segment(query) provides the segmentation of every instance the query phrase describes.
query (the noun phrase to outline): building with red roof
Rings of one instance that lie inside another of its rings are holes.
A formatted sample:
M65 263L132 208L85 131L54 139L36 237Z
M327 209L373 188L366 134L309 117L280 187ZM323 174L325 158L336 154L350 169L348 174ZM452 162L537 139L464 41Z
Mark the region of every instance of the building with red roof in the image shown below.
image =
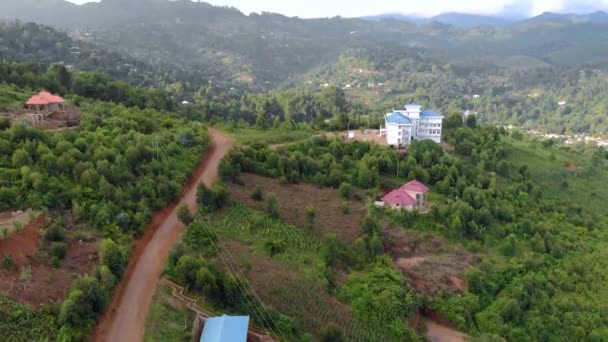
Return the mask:
M408 210L419 209L423 208L426 204L427 200L427 195L430 189L422 183L416 180L414 180L404 185L398 189L393 190L380 199L383 207L387 205L394 209L400 210L404 209Z
M45 91L41 91L41 92L37 94L32 96L26 103L26 107L30 110L34 111L37 114L42 114L47 116L56 113L65 113L65 100L61 97L50 93Z

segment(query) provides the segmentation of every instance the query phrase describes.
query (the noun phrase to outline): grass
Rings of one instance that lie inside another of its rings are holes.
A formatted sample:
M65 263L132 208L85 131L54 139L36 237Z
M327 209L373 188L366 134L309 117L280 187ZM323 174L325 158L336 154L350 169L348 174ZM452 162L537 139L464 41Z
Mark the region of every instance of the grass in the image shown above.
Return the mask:
M256 143L271 145L291 143L298 142L309 138L316 134L314 131L295 130L297 131L277 129L271 129L265 130L250 128L239 128L228 130L228 133L235 138L238 143L246 145L250 145Z
M159 341L191 341L194 320L196 316L193 312L182 305L171 295L172 289L166 285L160 285L153 299L146 325L144 341L148 342Z
M544 195L555 200L561 204L580 207L584 213L598 216L605 212L605 204L608 200L608 189L605 185L608 181L608 172L605 168L599 167L590 172L586 172L591 166L590 157L554 148L543 148L540 144L534 145L529 142L512 140L507 150L507 159L517 167L527 165L532 180L540 186ZM564 164L568 162L576 164L582 170L577 173L565 168ZM555 159L551 158L553 153Z
M250 247L261 254L269 254L268 247L270 242L277 246L281 251L271 257L276 260L290 266L297 267L303 275L325 286L325 278L323 274L325 268L324 262L320 257L320 244L301 230L280 220L272 219L259 211L240 205L235 205L229 209L221 220L216 221L215 228L218 233L229 238L240 242Z

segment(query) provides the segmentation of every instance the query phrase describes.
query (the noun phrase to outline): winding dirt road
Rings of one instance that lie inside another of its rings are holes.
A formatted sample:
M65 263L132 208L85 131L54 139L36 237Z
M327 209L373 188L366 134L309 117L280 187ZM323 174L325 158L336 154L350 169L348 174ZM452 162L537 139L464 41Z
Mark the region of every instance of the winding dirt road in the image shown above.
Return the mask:
M172 204L154 215L144 234L136 243L124 276L107 310L98 323L94 331L92 340L113 342L126 341L142 341L144 336L146 319L162 271L171 249L185 228L183 224L177 219L177 209L181 203L187 203L191 210L196 209L196 187L201 181L209 186L217 179L219 162L233 145L232 139L226 134L214 129L208 129L213 141L211 147L206 156L199 164L187 184L188 194L177 203Z

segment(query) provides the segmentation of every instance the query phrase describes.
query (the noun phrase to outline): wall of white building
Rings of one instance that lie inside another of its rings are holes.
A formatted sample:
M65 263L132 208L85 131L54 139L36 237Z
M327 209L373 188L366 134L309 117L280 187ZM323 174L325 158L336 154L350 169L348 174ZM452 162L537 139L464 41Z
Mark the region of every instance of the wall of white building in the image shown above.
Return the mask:
M387 124L386 130L386 134L387 140L388 145L395 145L393 146L402 145L409 145L411 140L411 136L412 132L411 131L412 127L408 125Z

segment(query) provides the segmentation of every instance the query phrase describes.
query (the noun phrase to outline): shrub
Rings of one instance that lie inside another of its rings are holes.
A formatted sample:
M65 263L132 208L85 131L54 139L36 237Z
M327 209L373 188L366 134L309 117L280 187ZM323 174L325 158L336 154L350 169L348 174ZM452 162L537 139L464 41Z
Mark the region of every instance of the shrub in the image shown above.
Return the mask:
M314 223L316 215L315 207L309 206L305 208L305 215L306 221L309 227L312 227Z
M351 198L352 194L352 186L351 184L347 182L343 182L339 187L339 192L342 197L347 200Z
M360 201L364 198L358 193L355 193L354 195L354 199L358 201Z
M62 223L60 222L56 222L50 226L47 230L45 235L47 240L55 242L60 241L64 241L65 239L65 228L64 228Z
M264 246L268 254L272 257L285 251L285 246L283 242L277 239L273 239L265 242Z
M281 176L279 180L279 181L281 185L285 185L288 184L288 180L285 176Z
M273 194L270 194L266 199L266 212L270 217L275 218L279 218L280 216L277 197Z
M251 194L250 198L256 201L262 201L263 199L263 193L260 187L258 186L256 186Z
M213 208L216 209L220 209L226 206L229 202L229 193L227 189L222 183L218 182L217 182L213 184L212 188Z
M340 207L340 211L345 215L350 213L350 209L348 204L349 203L345 201L341 203Z
M17 233L21 233L23 229L23 227L21 221L15 220L12 223L14 228Z
M14 269L16 268L16 264L14 260L11 255L7 255L3 257L2 264L2 268L7 270Z
M323 342L340 342L345 341L344 335L341 329L335 325L331 323L323 327L320 333L320 341Z
M53 242L51 245L51 256L60 260L64 259L66 254L67 247L66 243L62 242Z
M8 237L8 227L4 227L2 230L2 235L3 239L7 239Z
M182 204L179 208L177 214L179 220L187 226L191 224L193 222L194 218L190 210L186 204Z

